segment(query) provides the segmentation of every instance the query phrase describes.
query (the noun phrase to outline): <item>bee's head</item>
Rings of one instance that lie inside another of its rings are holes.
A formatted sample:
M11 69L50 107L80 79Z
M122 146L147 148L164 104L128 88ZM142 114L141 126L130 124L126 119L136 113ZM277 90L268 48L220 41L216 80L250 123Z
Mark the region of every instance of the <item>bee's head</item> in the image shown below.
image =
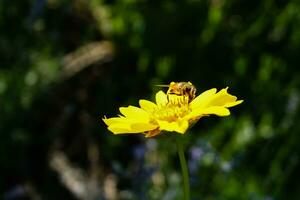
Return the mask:
M180 84L180 83L171 82L169 86L168 92L169 94L173 94L180 95L181 94L180 87L181 89Z

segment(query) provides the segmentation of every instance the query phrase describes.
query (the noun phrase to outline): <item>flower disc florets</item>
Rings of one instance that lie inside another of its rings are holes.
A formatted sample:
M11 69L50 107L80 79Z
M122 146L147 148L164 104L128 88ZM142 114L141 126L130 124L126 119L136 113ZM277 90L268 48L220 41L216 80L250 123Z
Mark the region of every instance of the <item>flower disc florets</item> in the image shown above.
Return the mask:
M155 119L162 120L170 122L173 122L179 119L184 117L188 113L190 112L188 101L188 96L181 96L171 95L167 95L168 99L168 103L164 105L158 105L157 107L152 114L153 114L154 118Z

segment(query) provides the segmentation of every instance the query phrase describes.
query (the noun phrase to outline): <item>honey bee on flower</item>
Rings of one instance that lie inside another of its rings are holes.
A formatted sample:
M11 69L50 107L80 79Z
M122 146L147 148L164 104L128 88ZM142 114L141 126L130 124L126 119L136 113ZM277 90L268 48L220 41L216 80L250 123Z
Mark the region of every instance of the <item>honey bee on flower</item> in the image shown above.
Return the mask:
M145 137L151 137L159 135L164 131L176 132L184 134L190 125L200 119L201 117L213 114L219 116L226 116L230 115L229 107L235 106L243 102L243 100L237 100L237 97L227 93L228 87L223 89L218 92L215 88L205 91L196 97L196 89L191 82L171 82L168 89L167 94L160 90L160 91L156 93L156 103L144 99L140 100L139 103L140 107L131 106L125 107L120 107L121 115L117 117L107 118L105 116L103 120L113 134L130 134L141 133L145 135Z
M188 97L189 102L191 102L195 97L196 93L196 89L194 85L190 82L172 82L168 85L157 85L163 87L168 87L167 95L171 95L173 94L179 96L184 96Z

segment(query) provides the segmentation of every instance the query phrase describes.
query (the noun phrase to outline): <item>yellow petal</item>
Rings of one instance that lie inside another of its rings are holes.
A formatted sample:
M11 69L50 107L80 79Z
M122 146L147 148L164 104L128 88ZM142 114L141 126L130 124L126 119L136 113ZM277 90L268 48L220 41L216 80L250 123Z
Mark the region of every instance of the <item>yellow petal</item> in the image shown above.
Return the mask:
M140 107L147 112L151 112L150 113L157 108L157 105L154 103L150 101L146 100L140 100L139 103Z
M101 119L103 120L105 124L109 126L115 123L121 123L126 122L126 118L124 117L114 117L112 118L105 118Z
M212 89L205 92L201 94L192 101L190 105L190 108L195 109L203 109L208 108L213 106L232 107L239 104L243 102L242 100L236 101L237 99L237 97L232 95L227 92L228 88L229 87L227 87L217 92L219 93L214 93L217 91L214 89Z
M212 89L206 91L202 93L198 96L190 103L190 107L193 109L195 109L195 108L204 106L206 103L207 102L210 100L213 95L215 95L215 94L217 90L216 88L212 88Z
M126 124L120 123L118 124L114 124L110 126L108 126L108 130L115 134L120 134L133 133L130 131L129 124Z
M135 123L131 125L131 130L134 132L144 132L153 130L157 128L158 126L159 125L155 125L150 123Z
M229 109L225 108L226 107L217 106L214 106L207 108L202 112L204 116L205 115L214 114L220 116L226 116L230 115L230 113Z
M225 88L220 91L213 96L210 100L210 102L208 102L207 106L225 106L227 104L235 102L237 99L237 97L227 93L227 91L228 87L226 88Z
M147 123L141 123L130 120L129 120L126 118L119 120L121 119L113 118L112 118L104 120L109 123L108 130L109 130L115 134L137 133L141 133L143 132L150 131L157 128L158 126L158 125Z
M162 120L160 121L159 119L158 124L159 124L160 130L173 131L183 134L185 133L189 126L189 124L187 120L182 120L174 122L162 121Z
M140 108L133 106L129 106L127 107L120 107L120 111L126 118L133 119L137 121L143 121L148 122L149 120L149 114L147 112Z
M162 91L160 91L156 93L156 104L159 105L165 105L169 102L168 101L167 95Z
M218 106L211 106L213 107L204 108L200 108L202 107L192 110L192 112L185 116L185 120L194 120L198 119L203 116L213 114L220 116L226 116L230 115L230 113L228 109L224 107Z
M237 101L228 103L223 106L225 107L232 107L242 103L243 101L244 100L239 100Z

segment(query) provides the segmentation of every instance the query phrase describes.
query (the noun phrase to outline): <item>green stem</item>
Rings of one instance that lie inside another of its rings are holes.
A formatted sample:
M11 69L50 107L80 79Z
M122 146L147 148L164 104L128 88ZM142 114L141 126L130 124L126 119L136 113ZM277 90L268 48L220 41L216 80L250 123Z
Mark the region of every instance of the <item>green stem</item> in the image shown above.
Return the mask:
M179 156L181 167L183 179L183 184L184 200L190 200L190 191L189 180L189 176L187 164L184 154L184 148L182 143L182 139L180 136L176 138L178 154Z

